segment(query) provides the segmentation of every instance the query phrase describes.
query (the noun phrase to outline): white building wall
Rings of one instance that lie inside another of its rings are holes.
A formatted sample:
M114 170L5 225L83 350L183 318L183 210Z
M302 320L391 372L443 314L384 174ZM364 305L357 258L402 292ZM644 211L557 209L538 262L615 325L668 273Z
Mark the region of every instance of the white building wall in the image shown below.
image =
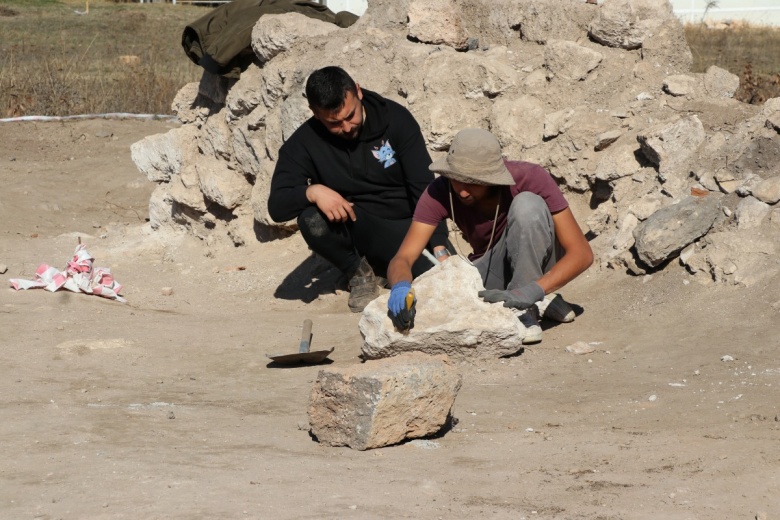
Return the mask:
M752 24L780 26L780 0L717 0L717 6L708 9L704 21L744 21ZM707 4L707 0L670 0L676 14L684 22L698 23L702 21Z
M717 6L707 10L705 20L716 21L738 20L760 25L775 25L780 26L780 0L717 0ZM704 0L670 0L675 13L684 22L698 23L702 21L708 1ZM367 10L368 0L318 0L334 12L346 10L360 16Z
M717 7L709 8L703 20L712 21L744 21L752 24L780 26L780 0L717 0ZM675 13L685 23L698 23L702 21L708 1L704 0L670 0ZM360 16L366 11L369 0L318 0L334 12L345 10Z

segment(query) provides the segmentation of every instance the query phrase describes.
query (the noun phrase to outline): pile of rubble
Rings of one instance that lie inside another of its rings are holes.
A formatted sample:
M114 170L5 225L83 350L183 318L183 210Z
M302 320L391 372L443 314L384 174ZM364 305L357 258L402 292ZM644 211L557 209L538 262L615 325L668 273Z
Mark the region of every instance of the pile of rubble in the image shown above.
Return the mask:
M605 0L600 6L580 0L369 0L367 12L347 30L296 14L262 16L254 28L251 42L258 60L235 81L205 73L200 82L184 86L172 104L182 126L133 144L132 157L139 169L159 185L149 202L152 228L193 233L212 244L224 241L237 245L285 236L295 231L293 223L274 224L267 215L268 190L279 147L310 114L303 90L310 71L329 64L343 66L361 85L407 106L417 119L433 157L445 152L455 132L465 127L486 127L498 137L508 158L542 163L559 182L587 233L601 267L616 268L638 274L662 268L678 257L698 280L752 285L780 271L775 245L780 231L780 141L780 98L756 107L733 100L739 77L713 66L705 73L691 73L691 55L681 27L667 0Z

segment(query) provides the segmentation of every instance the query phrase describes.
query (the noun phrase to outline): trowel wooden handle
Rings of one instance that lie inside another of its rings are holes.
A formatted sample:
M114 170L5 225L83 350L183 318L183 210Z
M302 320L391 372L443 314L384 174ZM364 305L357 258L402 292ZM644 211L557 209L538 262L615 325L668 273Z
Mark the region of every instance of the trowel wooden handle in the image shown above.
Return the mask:
M310 346L312 326L312 320L306 318L303 323L299 353L305 353L309 352Z

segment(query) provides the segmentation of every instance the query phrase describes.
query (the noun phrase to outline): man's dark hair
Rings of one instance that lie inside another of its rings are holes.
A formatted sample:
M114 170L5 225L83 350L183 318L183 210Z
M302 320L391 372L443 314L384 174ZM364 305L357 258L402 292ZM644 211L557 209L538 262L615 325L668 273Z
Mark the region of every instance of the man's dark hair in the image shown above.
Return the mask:
M329 66L314 71L309 77L307 81L305 90L308 101L311 107L329 111L333 111L337 110L343 106L347 92L350 92L357 97L357 86L353 79L342 68L335 66Z

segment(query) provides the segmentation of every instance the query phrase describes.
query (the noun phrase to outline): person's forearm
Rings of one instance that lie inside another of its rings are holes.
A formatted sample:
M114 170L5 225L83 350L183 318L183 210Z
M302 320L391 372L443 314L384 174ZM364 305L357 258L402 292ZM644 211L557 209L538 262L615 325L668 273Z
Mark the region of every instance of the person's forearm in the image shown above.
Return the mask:
M388 281L391 287L398 282L403 281L411 282L413 277L411 270L411 264L404 259L396 256L391 261L388 266L387 275Z

